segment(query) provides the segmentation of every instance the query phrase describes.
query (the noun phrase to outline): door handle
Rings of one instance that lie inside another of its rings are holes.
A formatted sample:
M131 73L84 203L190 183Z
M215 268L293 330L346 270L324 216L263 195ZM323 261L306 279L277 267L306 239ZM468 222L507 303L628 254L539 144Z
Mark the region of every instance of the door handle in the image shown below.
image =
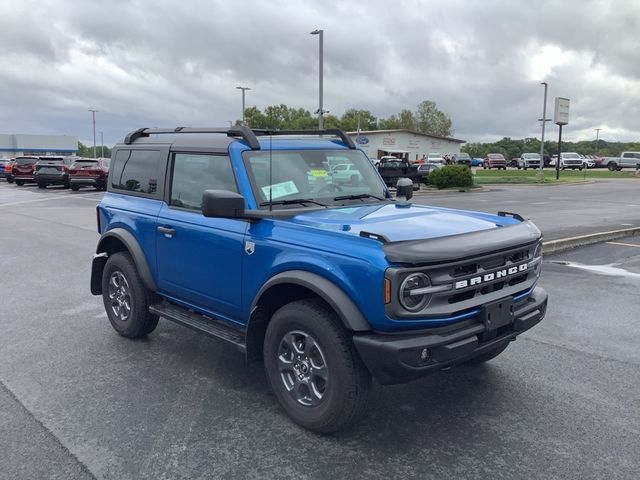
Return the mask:
M158 228L157 226L157 231L165 235L166 236L170 237L174 235L175 235L176 231L175 229L169 227L165 227L159 226Z

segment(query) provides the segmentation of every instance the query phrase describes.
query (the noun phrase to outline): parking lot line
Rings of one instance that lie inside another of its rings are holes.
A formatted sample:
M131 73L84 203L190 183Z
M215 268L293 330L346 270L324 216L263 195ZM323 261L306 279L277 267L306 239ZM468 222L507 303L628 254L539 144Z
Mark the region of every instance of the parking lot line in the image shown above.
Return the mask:
M606 242L607 244L614 245L631 247L640 248L640 244L632 244L620 242L616 242L610 241L611 242Z
M73 195L61 195L47 196L42 198L30 200L8 203L0 204L0 207L4 207L11 206L26 204L38 202L54 200L54 199L73 198L82 198L88 194L75 194Z

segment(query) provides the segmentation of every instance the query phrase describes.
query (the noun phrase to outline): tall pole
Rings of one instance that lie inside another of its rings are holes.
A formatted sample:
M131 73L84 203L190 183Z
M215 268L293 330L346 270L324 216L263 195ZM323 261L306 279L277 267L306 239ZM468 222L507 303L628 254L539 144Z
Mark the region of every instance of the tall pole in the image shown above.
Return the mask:
M92 112L93 130L93 157L97 159L96 150L96 137L95 118L95 114L99 111L97 110L89 109L88 111Z
M558 151L558 155L556 163L556 180L559 180L559 176L561 159L561 146L562 128L562 124L560 124L559 126L559 130Z
M250 89L252 88L248 87L237 86L236 89L242 90L242 124L246 126L245 117L245 92L248 90L252 90Z
M596 128L595 131L597 132L596 139L596 150L595 154L597 155L598 154L599 140L599 130L600 132L601 128Z
M104 158L104 146L103 135L103 131L100 131L101 143L101 158Z
M544 85L544 99L543 104L542 127L541 141L540 154L540 165L539 169L541 181L544 177L543 169L544 165L544 144L546 119L547 92L548 87L547 82L541 82L542 85Z
M319 130L323 130L323 115L325 112L323 109L323 30L320 29L309 32L313 35L319 35L319 107L317 112L319 116L318 119L319 126Z

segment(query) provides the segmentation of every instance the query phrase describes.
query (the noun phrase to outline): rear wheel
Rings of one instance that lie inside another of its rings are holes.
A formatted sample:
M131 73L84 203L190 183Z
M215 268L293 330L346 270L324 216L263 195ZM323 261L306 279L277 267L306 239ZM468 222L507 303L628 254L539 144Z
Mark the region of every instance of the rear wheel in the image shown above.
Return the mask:
M43 189L44 189L48 186L47 185L43 183L39 183L37 184L38 188Z
M268 381L281 406L294 422L310 430L321 433L330 433L342 429L355 422L365 411L371 384L371 377L357 353L350 337L332 310L319 300L308 299L293 302L281 307L273 316L267 327L264 343L264 363Z
M24 181L20 180L16 180L15 182L17 186L22 186L24 185Z
M126 252L118 252L109 257L103 271L102 282L103 301L107 315L112 326L120 335L130 338L139 338L145 336L156 328L159 318L149 313L148 309L153 299L153 294L145 287L130 255Z
M72 191L77 191L79 190L79 186L77 185L71 184L70 187Z
M616 164L614 162L610 162L607 166L608 170L611 171L615 171L616 169Z

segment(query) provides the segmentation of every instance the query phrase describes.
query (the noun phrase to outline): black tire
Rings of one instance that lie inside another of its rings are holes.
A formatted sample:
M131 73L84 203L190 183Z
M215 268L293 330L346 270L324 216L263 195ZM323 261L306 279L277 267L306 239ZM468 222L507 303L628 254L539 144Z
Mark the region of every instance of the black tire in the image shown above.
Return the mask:
M154 295L144 285L132 259L128 252L118 252L109 257L104 268L102 279L103 301L107 315L111 324L118 334L128 338L137 338L144 337L155 329L159 320L158 316L150 314L148 310L150 304L152 304ZM118 277L118 282L111 283L114 276ZM129 308L127 313L125 302L128 303ZM110 299L112 294L119 298ZM123 303L116 306L119 301Z
M38 188L43 189L44 189L48 186L47 185L42 183L39 183L37 184Z
M79 190L79 186L77 185L71 184L70 187L72 191L77 191Z
M607 167L609 171L615 171L616 169L617 168L615 163L613 162L609 162L611 163L608 163Z
M508 347L510 342L505 342L505 343L476 357L473 358L465 362L466 365L478 365L486 362L496 357L502 353Z
M6 181L7 179L7 183L12 183L15 181L11 178L7 178Z
M20 180L16 180L15 182L17 186L22 186L24 185L24 181Z
M296 424L318 433L332 433L353 424L363 415L367 405L371 384L371 376L358 355L350 337L335 314L322 302L313 298L289 303L276 311L268 325L264 341L264 359L266 375L271 388L283 409ZM313 374L313 368L326 373L326 381L321 375ZM289 361L282 361L283 357L290 357ZM290 391L284 383L289 382ZM300 352L296 352L295 348L301 348Z
M578 170L581 171L583 170L583 167L578 167Z
M64 183L63 186L64 189L69 189L70 187L70 183Z

